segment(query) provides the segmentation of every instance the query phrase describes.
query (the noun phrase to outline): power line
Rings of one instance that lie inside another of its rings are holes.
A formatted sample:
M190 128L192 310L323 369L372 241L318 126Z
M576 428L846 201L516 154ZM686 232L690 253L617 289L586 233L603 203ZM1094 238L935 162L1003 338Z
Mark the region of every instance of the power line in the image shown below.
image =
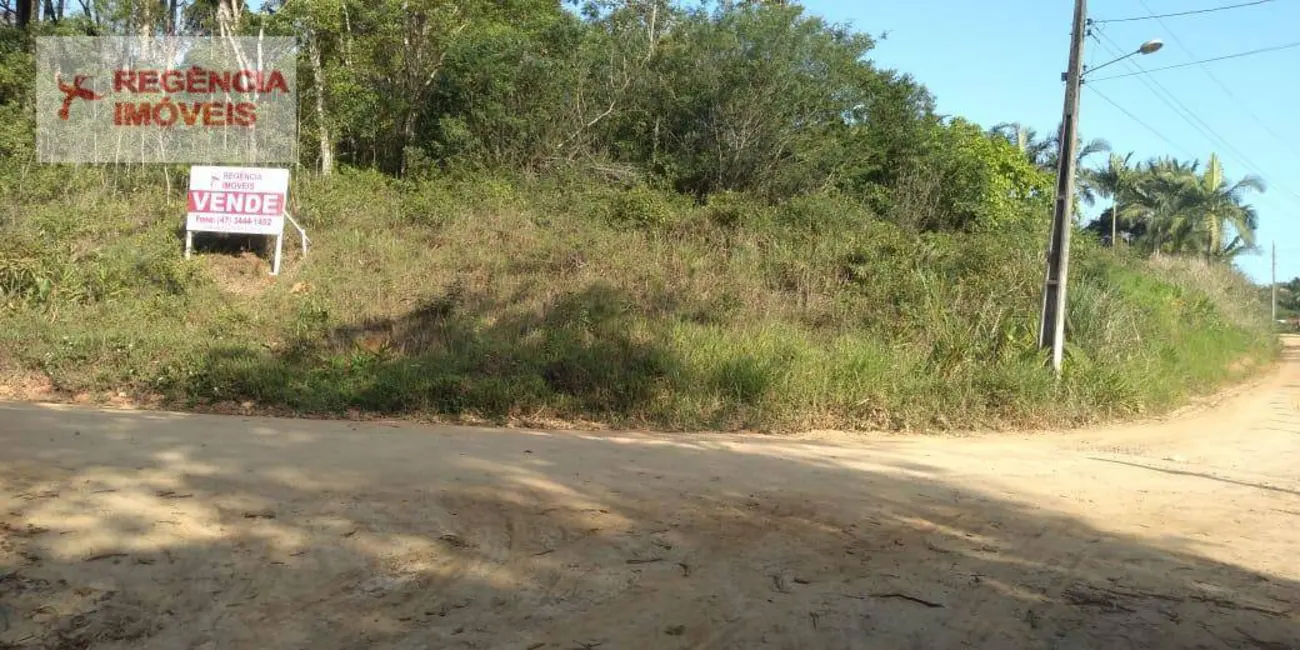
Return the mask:
M1179 64L1145 70L1138 72L1115 75L1089 81L1096 82L1133 76L1140 74L1146 74L1168 70L1177 69L1196 65L1238 58L1293 48L1300 47L1300 41L1296 42L1249 51Z
M1300 149L1290 143L1286 138L1269 127L1246 103L1241 101L1230 89L1227 85L1211 72L1209 68L1202 64L1200 68L1217 86L1264 130L1298 156L1300 156ZM1181 40L1151 9L1146 0L1138 0L1143 7L1169 35L1178 46L1190 57L1195 56L1191 51Z
M1176 150L1180 151L1186 155L1193 158L1196 156L1171 140L1156 129L1139 118L1122 106L1092 86L1084 84L1084 87L1094 94L1107 102L1135 122L1146 129Z
M1266 4L1274 0L1256 0L1254 1L1231 5L1188 11L1165 14L1158 16L1153 15L1145 16L1139 16L1116 19L1090 21L1091 24L1099 24L1116 23L1138 21L1174 17L1179 17L1217 12Z
M1154 79L1139 77L1139 79L1156 97L1215 147L1225 150L1229 155L1241 162L1243 166L1265 181L1269 186L1277 188L1300 199L1300 195L1285 186L1275 183L1247 156L1216 131L1170 91ZM1102 33L1102 36L1115 48L1112 53L1120 47ZM1128 65L1141 70L1141 66L1129 60ZM1104 47L1111 48L1098 40Z
M1239 150L1172 93L1155 79L1140 75L1139 80L1162 102L1203 136L1213 145L1224 150L1238 160L1245 167L1266 182L1270 187L1274 187L1300 200L1300 195L1288 187L1275 182L1265 174L1260 166L1255 164L1251 158ZM1102 32L1096 31L1111 44L1107 45L1094 36L1094 40L1108 49L1114 48L1112 53L1122 48ZM1139 70L1138 75L1146 73L1139 64L1130 60L1125 62L1130 66Z
M1210 130L1204 123L1198 124L1196 120L1188 117L1190 110L1162 86L1144 77L1139 77L1139 81L1163 103L1201 135L1217 147L1221 145L1220 138ZM1103 33L1098 31L1099 38L1094 35L1094 40L1114 54L1120 49L1116 43ZM1141 70L1140 66L1131 61L1125 61L1128 66ZM1105 38L1109 44L1102 42L1101 38ZM1192 154L1193 159L1199 157Z

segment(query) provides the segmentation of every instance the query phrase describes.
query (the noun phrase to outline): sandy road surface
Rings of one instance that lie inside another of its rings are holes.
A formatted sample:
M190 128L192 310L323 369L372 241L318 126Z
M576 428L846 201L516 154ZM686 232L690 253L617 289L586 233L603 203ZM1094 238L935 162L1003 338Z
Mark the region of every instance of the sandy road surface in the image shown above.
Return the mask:
M1300 648L1300 359L1294 352L1283 368L1257 388L1206 413L1171 423L1052 435L948 439L826 435L780 438L709 435L599 435L96 411L0 404L0 648L501 648L525 650L591 648Z

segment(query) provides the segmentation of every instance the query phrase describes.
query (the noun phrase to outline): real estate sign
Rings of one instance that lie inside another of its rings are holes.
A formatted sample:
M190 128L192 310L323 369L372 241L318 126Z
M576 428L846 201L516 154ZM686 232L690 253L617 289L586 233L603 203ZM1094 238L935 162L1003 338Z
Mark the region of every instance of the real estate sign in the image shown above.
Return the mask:
M288 189L289 173L288 169L193 166L191 170L188 196L187 231L217 232L282 236Z

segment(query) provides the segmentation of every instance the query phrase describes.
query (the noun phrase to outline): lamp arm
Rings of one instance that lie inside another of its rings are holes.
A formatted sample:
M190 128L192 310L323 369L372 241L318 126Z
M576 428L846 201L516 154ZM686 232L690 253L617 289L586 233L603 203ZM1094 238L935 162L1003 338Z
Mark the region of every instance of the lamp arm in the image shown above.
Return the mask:
M1112 64L1126 59L1139 53L1139 51L1134 51L1112 60L1097 66L1088 68L1082 73L1082 77L1088 74Z

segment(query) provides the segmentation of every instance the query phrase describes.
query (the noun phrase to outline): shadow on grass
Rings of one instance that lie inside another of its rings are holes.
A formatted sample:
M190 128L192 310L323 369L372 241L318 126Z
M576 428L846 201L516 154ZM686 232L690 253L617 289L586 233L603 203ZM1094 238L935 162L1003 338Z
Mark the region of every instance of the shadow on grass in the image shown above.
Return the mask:
M0 599L9 620L0 630L0 647L81 648L493 648L545 650L579 648L1280 648L1300 645L1299 583L1206 559L1179 537L1146 540L1105 532L1067 515L1024 505L958 483L938 468L915 464L905 447L870 443L830 455L792 440L607 436L201 416L110 413L0 405L0 487Z
M386 414L429 413L454 416L468 414L499 420L511 415L542 412L623 421L655 411L658 396L680 372L680 365L665 345L665 333L650 330L623 292L599 283L576 293L559 296L540 310L524 305L522 295L503 303L487 296L471 295L454 286L399 318L382 319L326 330L312 329L276 352L241 344L212 349L194 375L167 388L173 400L247 400L302 412L338 413L351 409Z

